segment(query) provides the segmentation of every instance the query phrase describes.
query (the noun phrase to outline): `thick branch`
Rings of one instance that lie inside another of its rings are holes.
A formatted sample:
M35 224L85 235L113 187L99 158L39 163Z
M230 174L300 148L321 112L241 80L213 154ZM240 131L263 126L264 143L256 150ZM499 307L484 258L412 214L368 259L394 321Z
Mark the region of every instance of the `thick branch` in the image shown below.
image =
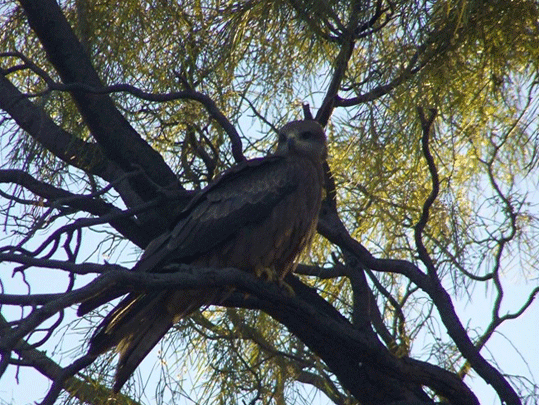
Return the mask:
M165 187L178 184L174 174L166 164L160 154L151 148L130 125L120 113L108 95L75 91L71 93L76 102L78 108L94 137L103 148L105 155L120 166L124 171L132 171L134 162L141 167L153 183ZM65 83L81 83L98 88L102 87L101 80L92 66L91 62L55 0L20 0L28 19L30 25L40 39L49 59L56 69ZM154 186L141 177L131 183L138 193L145 201L153 198Z
M16 346L14 350L17 354L24 362L26 366L30 366L37 370L43 375L53 381L55 381L60 378L65 369L51 359L43 352L38 350L22 339ZM92 380L84 381L76 377L71 377L66 380L64 384L64 388L69 394L85 403L94 404L104 403L112 394L111 390L103 386ZM125 396L118 394L125 404L137 405L138 403ZM7 322L0 314L0 329L7 327Z
M334 385L330 379L325 376L305 371L301 371L296 378L297 381L314 386L317 389L323 392L334 404L339 405L346 405L349 403L346 397L340 393L338 388Z
M431 297L440 314L441 319L449 334L462 354L469 362L474 370L489 384L494 388L503 402L512 405L521 405L520 399L515 391L499 371L494 367L480 354L478 349L474 346L456 313L450 297L440 284L435 286L434 294Z
M33 103L12 84L7 78L0 74L0 108L8 113L23 130L55 156L67 163L84 171L95 175L107 181L115 184L115 188L121 196L127 206L133 206L138 204L142 201L128 182L115 182L124 176L126 172L105 156L99 145L82 141L55 124L53 120L40 108Z
M261 305L262 309L283 324L322 358L344 387L363 403L372 403L381 404L414 399L417 403L429 401L418 385L428 385L447 398L454 404L478 404L477 400L468 388L455 375L437 367L408 359L396 359L377 341L373 340L352 325L337 311L317 294L314 289L306 286L293 277L287 277L286 282L293 287L300 301L272 300Z
M98 145L88 143L81 140L56 125L45 112L27 99L5 76L0 74L0 108L8 113L17 123L23 129L48 150L60 159L69 164L100 177L108 181L112 181L122 172L119 168L106 158Z
M178 100L193 100L202 104L208 113L223 129L228 135L232 145L232 153L235 160L238 163L245 160L242 149L243 149L241 138L239 134L233 125L219 108L213 99L207 95L190 88L180 91L165 93L153 93L147 92L132 85L123 83L107 86L94 87L83 83L71 83L67 84L49 83L46 92L54 90L58 91L83 92L90 94L103 95L120 92L128 93L142 100L157 102L164 102Z
M91 196L81 196L39 181L27 173L21 170L0 170L0 183L6 183L17 184L29 190L35 194L50 201L48 205L66 206L98 216L118 214L119 217L122 211L113 205ZM148 238L148 233L131 219L132 218L125 218L111 219L109 223L114 229L140 247L145 247L149 241Z
M344 79L348 64L354 50L355 42L354 32L357 26L359 17L357 13L352 12L351 20L348 24L347 29L343 36L343 41L339 53L336 58L334 69L330 84L326 92L326 95L319 110L317 111L316 119L321 125L325 127L334 110L336 100L341 84Z
M68 307L106 289L128 287L132 290L183 289L195 289L235 285L238 289L250 293L244 297L245 306L256 306L267 312L285 325L323 359L337 376L343 385L365 404L387 404L398 401L413 400L428 403L428 398L420 388L420 384L429 385L456 404L477 404L475 397L459 379L451 373L432 365L407 359L396 359L378 342L371 339L354 327L312 289L290 275L286 282L294 288L296 295L292 297L276 284L265 282L245 272L234 269L207 269L178 265L177 268L184 270L170 274L155 274L116 270L103 274L83 288L67 292L56 300L48 302L36 309L15 328L2 332L0 349L5 352L15 348L24 336L61 309Z

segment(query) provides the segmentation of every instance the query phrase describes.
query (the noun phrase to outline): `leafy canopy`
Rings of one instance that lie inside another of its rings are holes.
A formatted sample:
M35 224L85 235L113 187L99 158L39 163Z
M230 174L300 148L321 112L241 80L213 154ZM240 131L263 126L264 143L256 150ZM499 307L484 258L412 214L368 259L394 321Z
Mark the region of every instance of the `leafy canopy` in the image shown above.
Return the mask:
M327 128L330 142L330 158L339 215L352 237L363 244L375 257L406 260L427 274L433 265L441 284L456 302L471 300L475 294L485 292L493 301L486 321L460 315L472 342L481 350L504 321L519 317L533 301L539 250L537 191L538 141L537 133L538 5L533 1L324 1L312 0L262 1L75 1L60 1L61 8L105 86L125 83L154 95L193 90L209 97L239 132L244 156L263 156L273 143L271 129L302 116L301 104L308 103ZM264 403L312 403L311 395L300 383L313 386L337 404L357 403L329 368L309 347L265 312L246 309L212 307L176 327L162 344L162 377L154 389L177 401L184 393L184 369L195 372L192 395L200 402L227 404L258 400ZM132 91L109 92L118 108L137 133L161 155L186 191L202 188L213 176L234 163L233 139L203 102L191 97L158 101ZM377 270L361 263L376 310L371 320L375 332L395 358L410 356L428 361L462 376L476 373L455 338L443 332L444 313L428 293L404 273ZM68 89L50 83L67 83L46 55L41 39L30 29L23 5L6 0L1 3L0 66L5 77L72 137L92 145L99 144ZM80 163L74 167L30 132L18 128L18 120L6 112L2 117L3 168L22 169L41 181L77 194L93 194L102 202L132 209L134 203L117 187L103 189L111 182ZM304 282L317 288L320 295L352 321L357 315L360 293L349 269L356 262L349 246L331 241L319 235L299 269ZM11 244L31 240L37 228L49 233L64 223L81 217L79 210L56 211L49 199L23 187L13 185L3 193L2 213L6 230L20 236ZM86 228L80 236L94 241L95 249L125 263L134 260L133 249L117 229L101 225ZM420 139L424 130L416 107L436 110L436 118L427 137L438 180L427 166ZM108 381L114 362L105 357L86 370L97 381ZM510 380L523 400L538 390L531 374ZM530 286L519 300L506 304L504 294L514 279ZM424 228L418 228L434 186L439 188ZM128 393L143 402L142 388L133 383ZM421 243L428 253L429 261L422 256ZM89 146L81 154L95 153Z

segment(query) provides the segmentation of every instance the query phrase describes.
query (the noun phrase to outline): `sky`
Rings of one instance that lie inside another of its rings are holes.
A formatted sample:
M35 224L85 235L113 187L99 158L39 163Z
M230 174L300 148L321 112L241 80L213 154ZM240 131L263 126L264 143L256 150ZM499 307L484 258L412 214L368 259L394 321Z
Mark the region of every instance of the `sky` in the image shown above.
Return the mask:
M536 346L539 336L539 305L536 301L523 316L501 326L498 333L492 338L483 354L488 359L491 353L497 361L500 369L505 373L515 375L531 373L537 380L539 376L539 353ZM44 397L50 385L48 380L32 370L22 368L18 371L11 367L0 380L0 405L9 404L21 405L32 404ZM471 324L480 324L486 322L491 306L490 299L483 294L476 294L470 303L456 302L456 309L463 319L469 319ZM464 380L479 397L482 405L498 404L495 392L478 377L473 374ZM142 364L137 372L143 376L143 380L155 380L159 375L159 362L157 358L160 349L158 345ZM516 281L507 292L507 307L520 305L524 296L529 292L530 287ZM9 282L7 265L0 264L0 276L7 290L13 293L21 293L25 291ZM62 342L63 347L79 347L85 343L77 333L70 331ZM40 290L47 291L51 283L56 283L56 280L37 274L31 279L32 285L41 285ZM51 354L58 350L56 346L65 330L61 329L52 340L54 344L50 343L45 346L47 353ZM192 374L185 376L184 389L193 396L192 387L196 376ZM316 400L313 404L333 404L326 397L311 393ZM2 308L3 316L16 315L19 310ZM147 392L145 403L157 403L152 392ZM185 398L178 400L178 404L193 404L191 400ZM76 318L73 309L66 317L66 321ZM64 358L61 363L66 365L70 358ZM421 339L416 344L417 348L423 346ZM428 341L428 335L422 338Z
M536 299L526 313L516 320L506 322L491 339L482 353L487 359L495 358L500 369L506 374L532 376L535 381L539 381L539 352L536 344L539 338L539 305ZM51 383L34 370L10 367L0 381L0 405L9 404L21 405L32 404L43 399ZM466 296L454 302L457 312L465 325L472 325L477 328L485 327L490 319L492 304L491 292L477 289L469 292L471 299ZM112 253L103 251L96 248L101 236L97 235L90 244L85 244L81 257L85 257L90 261L102 263L106 261L130 266L138 255L139 251L126 243ZM86 343L76 331L62 328L42 349L63 365L68 365L71 359L66 355L66 348L80 349ZM524 277L516 277L512 273L503 275L506 288L502 313L511 312L520 307L532 288L537 285L537 278L528 284L524 282ZM32 288L32 293L56 291L67 285L67 278L58 276L57 272L39 271L27 271L27 276ZM7 293L15 294L26 294L27 290L19 274L12 277L13 265L0 262L0 278ZM478 377L472 373L465 381L478 396L482 405L499 404L494 391ZM137 372L143 376L143 380L149 379L155 382L159 377L159 366L158 353L160 348L156 347L139 368ZM412 354L422 359L422 348L432 342L432 336L424 335L419 338L412 348ZM184 386L186 393L196 396L196 374L189 369ZM9 319L17 319L20 309L4 306L1 313ZM323 405L333 403L321 394L312 394L314 405ZM158 403L152 392L146 392L144 403ZM65 324L76 318L74 309L66 313ZM190 404L194 402L186 396L178 401L179 404ZM89 279L78 276L77 281L81 286ZM1 189L5 191L4 185L0 185ZM2 167L6 161L0 161ZM5 160L5 153L0 158ZM320 105L315 101L312 105ZM251 125L246 123L245 129Z
M505 373L513 375L530 375L539 381L539 355L535 343L539 337L539 305L536 300L524 315L501 326L482 353L487 359L495 358L501 370ZM28 369L10 367L0 381L0 405L9 404L22 405L35 403L43 398L50 386L50 382L35 371ZM490 320L492 301L489 291L476 290L470 292L471 300L466 296L459 300L455 300L455 307L464 324L476 327L485 327ZM93 243L86 243L80 256L92 262L112 262L130 266L139 254L139 250L126 243L113 252L105 252L96 248L101 236L95 235ZM70 358L62 353L67 353L66 348L80 349L85 343L80 334L72 330L61 329L42 349L63 365L69 364ZM503 275L502 281L506 288L501 313L512 312L520 307L534 285L511 273ZM59 277L57 273L40 269L27 271L28 282L32 287L32 293L49 292L64 288L67 284L67 277ZM19 274L12 277L12 265L0 262L0 277L6 291L12 294L26 294L27 290ZM493 390L472 373L465 381L480 398L481 404L494 405L499 403ZM156 347L143 363L137 372L143 376L143 380L147 379L154 380L159 377L159 362L157 355L160 347ZM412 354L420 358L426 354L420 350L431 341L431 336L420 336L412 348ZM191 398L196 397L196 391L193 387L196 376L191 370L187 376L183 387L187 395L191 394ZM19 308L3 306L1 313L9 319L15 319L20 313ZM332 404L323 394L311 393L315 405ZM153 397L153 392L146 392L145 403L155 403L159 401ZM66 322L76 318L74 308L66 314ZM77 277L77 284L82 285L88 281L90 277ZM182 404L193 404L192 400L186 397L176 402Z

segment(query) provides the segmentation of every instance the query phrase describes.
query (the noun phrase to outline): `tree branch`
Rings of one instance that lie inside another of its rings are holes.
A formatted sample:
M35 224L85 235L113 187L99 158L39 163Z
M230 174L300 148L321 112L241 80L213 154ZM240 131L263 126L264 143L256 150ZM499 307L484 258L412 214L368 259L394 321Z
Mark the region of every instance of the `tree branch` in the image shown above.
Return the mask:
M439 180L436 167L428 145L430 130L436 114L436 110L431 110L429 118L425 118L423 111L419 106L418 111L423 132L422 139L422 145L423 153L427 161L432 180L433 188L423 207L422 215L415 227L415 235L416 247L420 258L426 266L432 285L431 297L449 334L462 354L480 376L495 389L502 401L509 405L520 405L521 401L515 391L499 371L483 358L472 342L456 313L450 296L443 287L437 273L436 268L422 241L422 232L428 220L429 211L439 192Z
M352 98L344 99L336 95L335 100L334 107L349 107L373 101L389 93L404 82L411 76L421 70L425 66L427 62L423 62L417 66L415 66L418 60L420 53L419 49L413 56L407 66L402 72L402 73L386 84L377 86L368 92Z
M427 162L432 184L432 189L430 194L424 203L421 216L414 228L414 234L417 251L421 260L427 268L428 274L432 277L437 278L436 268L425 247L422 239L424 230L429 218L429 211L437 197L439 192L439 178L436 166L429 147L429 140L431 128L437 113L436 109L429 109L429 118L426 118L422 107L417 107L417 110L421 124L422 130L422 136L421 141L423 154Z
M308 384L313 386L324 393L334 404L339 405L345 405L349 404L347 398L342 395L337 388L330 379L318 374L313 373L305 371L301 371L296 378L296 380L305 384Z
M113 269L118 270L128 270L119 265L106 264L102 265L95 263L89 263L87 262L78 264L63 260L57 260L45 258L38 258L23 254L7 253L0 253L0 262L8 262L24 264L24 265L36 267L63 270L75 274L83 275L95 273L105 273ZM32 301L29 297L27 303ZM1 298L0 301L1 303L4 298Z
M321 211L318 224L318 231L331 242L344 249L346 249L355 255L361 263L373 270L403 274L429 295L436 307L449 334L465 357L482 378L493 386L501 397L509 404L520 404L518 397L512 388L499 372L482 357L474 346L462 325L454 309L451 299L439 281L434 280L410 262L403 260L377 259L372 256L368 250L350 236L340 219L337 213L326 205Z
M84 83L76 83L63 84L59 83L48 83L48 88L42 92L31 95L31 97L40 96L52 91L58 91L104 95L121 92L130 94L142 100L157 102L164 102L178 100L191 100L196 101L202 104L208 113L221 127L227 133L232 145L232 153L235 160L238 163L245 160L241 138L239 134L233 125L219 108L213 99L206 95L191 88L180 91L165 93L152 93L148 92L129 84L123 83L106 86L95 87Z
M163 187L179 187L177 179L160 155L148 145L124 118L107 95L73 91L72 95L80 112L94 137L102 147L106 156L117 164L125 171L131 171L133 161L141 166L152 182ZM102 88L102 83L91 62L55 0L34 1L30 0L20 0L31 28L37 35L51 62L58 72L64 83L81 83L97 88ZM153 197L154 186L141 177L130 183L145 202Z
M125 176L125 172L112 161L107 158L99 145L86 142L79 139L61 128L41 109L28 100L7 78L0 74L0 108L6 111L17 123L23 129L34 139L55 156L68 164L99 177L113 184L127 206L134 206L140 204L141 199L132 186L133 182L116 182L116 180ZM152 217L148 222L159 224L157 217ZM135 167L131 167L130 172L134 171Z
M425 402L429 399L418 387L422 384L431 386L456 404L477 404L477 400L461 381L451 373L437 367L408 359L396 359L379 343L355 328L311 288L306 286L291 275L285 280L296 292L296 296L290 296L276 284L265 282L243 271L232 269L208 269L174 264L171 269L180 270L175 273L167 274L137 273L125 270L111 270L80 289L70 291L38 308L8 331L3 329L0 341L0 350L5 353L14 349L24 336L57 312L104 290L127 287L131 290L195 289L220 287L232 284L249 295L244 298L248 306L253 304L251 297L256 297L256 305L285 325L326 362L344 386L365 404L380 404L413 398Z
M337 311L317 294L315 290L303 284L290 275L285 281L294 288L296 295L301 301L273 300L263 303L260 307L284 325L322 358L339 380L341 384L363 403L390 403L391 401L406 400L399 395L409 395L407 399L414 398L418 402L429 402L418 385L428 385L455 404L479 404L476 398L457 376L440 368L406 358L398 359L391 355L384 346L353 326Z
M332 243L354 254L360 262L370 269L377 271L402 274L408 278L415 284L430 295L431 291L430 279L416 266L405 260L381 259L376 258L361 244L350 235L339 217L337 212L325 204L322 208L319 218L318 227L318 232Z
M53 121L42 109L36 106L25 97L4 75L0 74L0 108L8 113L17 123L23 129L54 155L63 161L80 169L98 176L108 181L112 181L122 172L113 162L107 159L98 145L93 144L82 141L58 126Z
M33 193L45 199L49 200L46 205L59 207L66 206L98 216L106 215L111 216L110 225L125 237L140 247L145 247L149 241L147 231L138 225L130 218L122 218L114 219L115 214L121 215L122 211L113 205L96 198L92 195L88 196L74 194L64 190L39 181L24 171L20 170L0 170L0 183L9 183L19 185L29 190ZM121 177L116 182L122 182L129 174Z
M326 126L333 112L340 87L345 75L348 64L353 52L355 44L355 39L354 32L357 26L359 17L358 13L351 12L350 20L344 33L342 43L341 42L339 53L336 58L334 64L334 71L324 99L321 106L316 115L316 119L322 126Z
M43 352L38 350L24 340L20 340L14 349L18 356L24 361L26 366L31 366L37 370L52 381L57 381L65 370L65 369L52 360ZM82 380L76 377L71 377L66 380L64 384L64 388L69 394L83 402L96 405L105 402L112 394L111 390L103 386L96 381L86 378ZM121 394L117 394L126 405L138 405L138 403ZM8 327L8 323L0 313L0 330L4 328Z

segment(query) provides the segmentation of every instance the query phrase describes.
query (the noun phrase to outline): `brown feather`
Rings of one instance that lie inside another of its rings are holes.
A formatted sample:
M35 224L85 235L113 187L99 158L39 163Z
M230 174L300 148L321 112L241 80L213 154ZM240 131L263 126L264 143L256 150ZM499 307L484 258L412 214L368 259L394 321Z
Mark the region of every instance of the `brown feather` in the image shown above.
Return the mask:
M276 155L244 162L226 172L198 194L178 217L172 229L152 242L133 271L154 272L168 272L166 265L175 262L204 267L233 267L255 274L262 269L276 272L280 281L295 268L294 260L307 245L314 234L322 197L323 178L322 161L326 153L325 136L321 127L313 121L288 123L282 130L286 144L279 143ZM232 291L213 288L187 291L175 290L144 293L131 293L102 321L91 341L90 353L99 354L115 346L121 355L114 390L118 391L142 360L173 324L198 309L223 299ZM78 309L91 310L115 294L120 296L123 291L106 291L99 296L92 298Z

